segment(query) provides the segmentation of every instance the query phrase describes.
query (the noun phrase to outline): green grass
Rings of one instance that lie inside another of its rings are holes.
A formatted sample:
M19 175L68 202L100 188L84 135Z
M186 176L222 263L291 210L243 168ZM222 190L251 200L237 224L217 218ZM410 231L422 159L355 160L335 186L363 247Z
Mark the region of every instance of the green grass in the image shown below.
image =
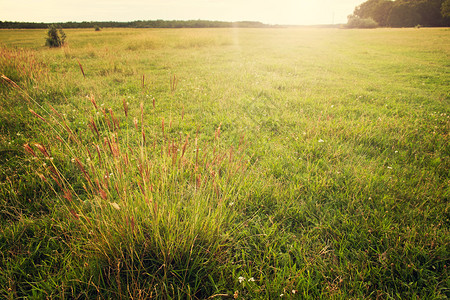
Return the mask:
M257 299L295 298L316 299L447 299L450 295L449 173L450 167L449 29L379 29L375 30L287 29L140 29L66 30L68 44L60 49L45 48L45 30L0 30L0 73L14 81L19 87L4 79L0 83L0 296L9 299L32 298L197 299L220 298Z

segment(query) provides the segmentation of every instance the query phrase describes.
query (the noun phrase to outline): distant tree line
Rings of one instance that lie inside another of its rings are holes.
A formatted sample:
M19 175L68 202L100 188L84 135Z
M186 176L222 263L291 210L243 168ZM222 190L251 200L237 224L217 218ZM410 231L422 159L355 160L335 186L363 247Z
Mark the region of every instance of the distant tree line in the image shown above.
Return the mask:
M252 28L270 27L271 26L258 22L251 21L231 22L218 21L196 20L183 21L175 20L170 21L164 20L147 20L149 21L139 20L140 21L124 22L115 22L111 21L105 22L73 22L53 23L55 26L63 28L225 28L229 27ZM0 21L0 29L46 29L52 24L48 23L18 22Z
M359 24L367 25L371 24L372 27L380 26L385 27L412 27L416 26L437 27L446 27L450 26L450 0L397 0L393 1L389 0L368 0L355 8L353 14L348 17L348 27L360 27Z

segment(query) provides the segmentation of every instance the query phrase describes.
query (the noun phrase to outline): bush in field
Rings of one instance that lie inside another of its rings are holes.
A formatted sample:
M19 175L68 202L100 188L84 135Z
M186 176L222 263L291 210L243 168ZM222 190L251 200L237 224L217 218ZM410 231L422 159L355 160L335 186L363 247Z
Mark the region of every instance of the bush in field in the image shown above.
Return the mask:
M95 25L94 28L95 31L101 31L101 28L97 25Z
M50 24L47 34L48 36L46 40L46 46L53 47L60 47L64 45L66 37L66 35L62 29L63 28L57 28L57 26L53 24L51 26Z
M378 27L378 23L373 20L372 18L361 18L357 16L351 15L348 18L348 23L344 26L347 28L374 28Z

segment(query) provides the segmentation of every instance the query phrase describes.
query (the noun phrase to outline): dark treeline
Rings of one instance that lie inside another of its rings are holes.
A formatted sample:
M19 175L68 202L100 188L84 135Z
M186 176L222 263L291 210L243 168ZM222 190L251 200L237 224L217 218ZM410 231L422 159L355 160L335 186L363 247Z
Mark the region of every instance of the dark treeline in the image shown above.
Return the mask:
M103 22L73 22L51 23L63 28L92 28L96 27L111 28L224 28L231 27L252 28L271 27L260 22L247 21L233 22L199 20L180 21L176 20L171 21L161 20L150 20L146 21L140 20L141 21L123 22L115 22L111 21ZM47 29L51 24L47 23L18 22L0 21L0 28L5 29Z
M371 19L376 22L378 26L387 27L412 27L420 25L430 27L446 27L450 26L450 0L398 0L394 1L388 0L368 0L355 8L353 15L349 16L349 22L355 19L367 20Z

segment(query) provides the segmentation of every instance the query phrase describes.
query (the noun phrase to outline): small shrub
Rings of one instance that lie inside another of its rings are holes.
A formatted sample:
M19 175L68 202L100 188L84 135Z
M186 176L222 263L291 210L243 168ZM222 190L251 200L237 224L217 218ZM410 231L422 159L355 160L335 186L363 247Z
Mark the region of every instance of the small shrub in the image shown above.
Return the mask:
M356 16L352 15L351 14L348 18L348 22L345 27L348 28L374 28L378 27L378 23L371 18L360 18Z
M46 40L46 46L53 47L60 47L64 45L66 37L66 35L60 26L59 29L56 25L52 24L51 26L50 24L47 34L48 36Z
M94 26L95 31L101 31L101 28L97 25Z

